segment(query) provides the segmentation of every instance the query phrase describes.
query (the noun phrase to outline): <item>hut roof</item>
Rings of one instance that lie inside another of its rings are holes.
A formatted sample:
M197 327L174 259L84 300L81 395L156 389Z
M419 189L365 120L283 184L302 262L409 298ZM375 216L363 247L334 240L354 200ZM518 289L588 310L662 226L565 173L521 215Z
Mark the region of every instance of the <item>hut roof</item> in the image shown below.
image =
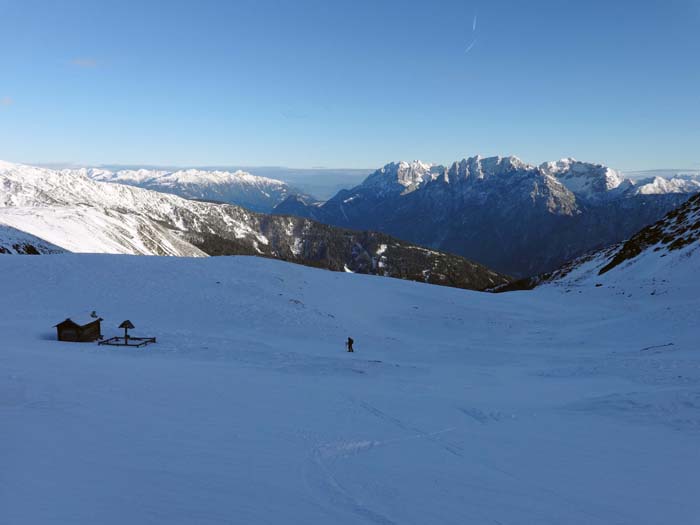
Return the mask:
M54 326L62 324L69 321L79 326L84 326L93 322L97 321L101 321L103 320L100 316L94 317L91 312L82 312L68 317L63 321Z

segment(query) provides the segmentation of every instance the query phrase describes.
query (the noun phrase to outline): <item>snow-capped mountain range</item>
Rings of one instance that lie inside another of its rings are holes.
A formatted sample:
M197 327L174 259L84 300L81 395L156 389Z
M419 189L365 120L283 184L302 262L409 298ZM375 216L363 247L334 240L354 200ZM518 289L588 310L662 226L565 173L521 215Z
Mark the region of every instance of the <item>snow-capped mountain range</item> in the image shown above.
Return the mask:
M522 276L547 272L585 252L621 241L684 202L690 194L700 191L700 177L686 176L669 178L656 177L635 181L604 165L582 162L569 158L536 166L528 164L513 156L484 158L476 156L453 163L450 167L427 164L419 161L390 163L369 176L363 183L350 190L343 190L323 204L292 196L275 208L275 213L304 216L337 226L381 231L419 244L465 256L508 274Z
M397 240L380 233L347 231L302 218L263 215L238 206L190 200L173 195L121 184L97 181L81 171L61 171L0 162L0 226L7 227L8 240L0 245L14 246L13 238L20 232L38 239L30 253L49 252L55 248L76 252L187 256L198 257L209 255L261 255L334 270L376 274L470 288L486 288L505 282L507 278L460 257L441 253Z
M290 195L298 192L282 181L270 178L257 176L241 170L233 171L191 169L173 171L152 169L122 170L114 171L98 168L61 169L61 173L68 175L82 175L97 181L124 184L176 195L190 199L218 202L238 205L251 210L265 213L271 210Z

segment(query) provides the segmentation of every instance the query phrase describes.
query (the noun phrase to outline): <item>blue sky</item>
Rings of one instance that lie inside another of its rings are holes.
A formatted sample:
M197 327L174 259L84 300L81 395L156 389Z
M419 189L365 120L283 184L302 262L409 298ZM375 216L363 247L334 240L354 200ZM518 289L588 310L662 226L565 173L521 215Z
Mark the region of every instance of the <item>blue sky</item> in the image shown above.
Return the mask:
M416 158L443 163L474 154L514 154L531 163L571 156L624 169L700 168L700 0L632 1L287 1L68 1L0 0L0 158L10 161L190 165L282 165L296 167L376 167L392 160Z

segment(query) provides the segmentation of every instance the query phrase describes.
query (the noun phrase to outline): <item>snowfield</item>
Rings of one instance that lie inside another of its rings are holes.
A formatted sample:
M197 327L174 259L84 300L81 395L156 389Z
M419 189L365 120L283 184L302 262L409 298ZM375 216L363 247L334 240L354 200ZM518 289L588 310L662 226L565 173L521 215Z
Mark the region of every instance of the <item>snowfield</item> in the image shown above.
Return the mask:
M183 258L72 254L0 257L0 422L0 522L10 524L222 524L226 523L385 524L700 524L700 359L697 328L700 282L690 270L697 268L696 252L677 251L679 277L651 281L645 272L586 277L584 269L570 280L525 292L486 294L384 278L317 270L272 260L245 257ZM157 337L159 343L139 350L56 342L53 326L75 312L95 310L104 318L103 335L118 335L117 324L130 318L136 335ZM347 336L355 338L355 354L343 351Z

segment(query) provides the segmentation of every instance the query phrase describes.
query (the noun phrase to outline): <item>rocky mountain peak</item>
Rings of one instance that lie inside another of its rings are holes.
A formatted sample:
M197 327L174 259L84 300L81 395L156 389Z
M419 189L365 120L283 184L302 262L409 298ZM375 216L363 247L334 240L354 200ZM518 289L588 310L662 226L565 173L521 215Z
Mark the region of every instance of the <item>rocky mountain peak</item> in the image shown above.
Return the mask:
M382 193L395 192L404 194L412 192L421 187L428 182L435 179L440 173L440 167L417 160L410 162L405 161L393 162L387 164L367 177L361 186L373 188Z
M485 158L478 155L452 163L446 174L448 181L473 180L482 180L497 177L505 177L517 172L525 172L532 171L534 168L521 160L517 157L513 156L501 157L502 156L487 157Z
M585 198L595 198L604 195L621 186L625 180L618 172L604 165L582 162L570 157L541 164L539 168L544 175L553 177L560 181L567 189L579 197ZM624 186L629 188L629 183Z

